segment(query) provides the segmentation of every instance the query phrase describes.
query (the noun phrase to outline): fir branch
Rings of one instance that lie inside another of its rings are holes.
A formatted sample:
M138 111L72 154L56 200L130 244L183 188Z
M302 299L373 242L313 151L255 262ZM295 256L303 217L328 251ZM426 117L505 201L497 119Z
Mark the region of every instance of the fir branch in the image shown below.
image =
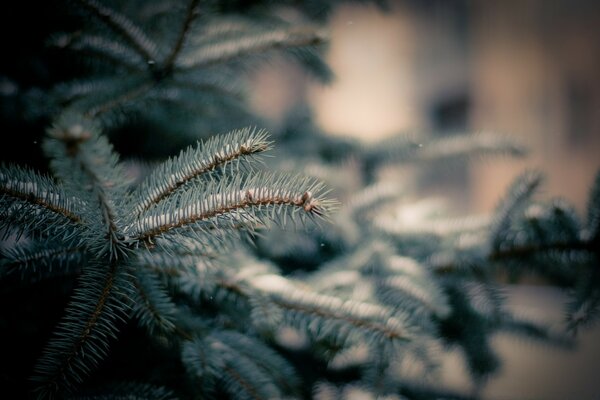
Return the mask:
M187 367L198 377L202 379L203 386L209 379L223 388L232 398L241 399L261 399L282 398L284 391L294 389L295 375L290 365L279 355L261 342L249 336L233 331L220 331L216 330L203 338L188 342L184 344L182 359Z
M420 149L419 159L423 161L429 161L463 157L473 155L489 155L504 154L514 156L523 156L527 153L524 147L515 142L514 138L510 138L499 135L484 133L472 134L453 135L446 138L436 140L417 148Z
M21 201L34 207L44 209L61 216L74 223L79 224L83 221L75 211L78 207L77 201L67 196L62 189L52 180L31 170L15 166L4 166L0 168L0 192L2 203L6 202L10 198Z
M154 274L150 271L137 270L133 275L132 281L136 290L134 296L133 317L137 319L142 327L146 329L151 336L158 334L166 334L176 332L175 320L176 306Z
M587 207L587 234L591 240L595 242L600 248L599 242L600 244L600 171L598 171L590 191Z
M18 245L1 251L3 258L0 262L0 277L20 273L22 279L26 278L30 279L35 276L48 276L54 273L53 268L57 268L59 272L63 272L68 271L72 268L77 271L85 256L85 250L82 246L68 247L61 246L51 242L37 242L29 243L27 242L23 245Z
M344 212L348 213L349 215L354 216L373 210L378 209L381 205L391 201L395 201L401 196L402 192L400 188L396 185L388 183L379 182L368 186L363 189L358 193L354 195L349 199L344 208Z
M41 398L52 397L72 391L107 354L110 339L116 338L117 326L116 321L126 319L131 288L123 267L114 261L109 263L108 270L104 264L91 262L87 264L80 278L80 284L74 294L63 319L58 326L53 337L48 343L42 357L38 360L32 380L38 383L37 393Z
M415 309L415 305L411 306L410 302L417 302L419 308L424 307L426 315L432 314L438 317L443 318L449 314L450 310L442 291L437 285L432 276L426 276L419 279L405 275L401 274L381 279L378 283L377 293L389 306L402 309Z
M475 232L479 233L489 228L492 222L492 217L485 215L471 215L471 216L459 218L448 218L427 220L427 224L404 224L400 221L389 218L377 218L374 225L384 233L398 240L405 240L411 237L424 236L430 236L442 239L456 236L461 234Z
M488 259L492 262L510 259L522 259L532 255L548 253L554 251L564 252L581 251L592 253L597 250L594 244L588 241L554 241L556 242L533 243L529 244L517 245L510 247L506 247L493 251L488 255Z
M315 45L319 45L321 43L317 42L313 45L301 46L303 45L286 47L283 54L289 54L296 60L302 63L302 66L322 83L327 84L332 82L336 76L327 63L323 60L323 56L319 50Z
M258 391L260 386L254 386L255 382L249 379L245 379L240 373L226 364L223 367L223 369L229 378L227 379L225 384L228 391L238 396L243 396L243 398L249 398L255 400L265 400L269 397L264 397L260 395ZM259 385L263 385L262 381ZM235 387L239 385L239 388Z
M488 155L503 154L515 156L525 156L526 150L512 139L499 135L487 133L478 134L457 134L442 138L436 138L420 135L399 135L381 141L364 149L365 157L369 163L402 162L426 162L465 158L475 155Z
M144 99L146 103L158 108L166 107L172 110L173 115L180 115L184 118L192 118L200 113L209 115L203 121L195 120L192 124L189 120L187 126L183 120L181 125L170 125L170 130L185 132L194 140L201 136L203 131L210 132L223 129L218 126L227 126L214 115L216 110L227 109L232 118L239 120L241 125L246 125L245 120L252 123L256 121L244 100L244 95L237 89L230 89L223 87L220 83L206 82L182 82L181 76L176 79L170 79L168 84L157 86L147 94Z
M239 179L231 181L209 182L201 193L191 190L181 193L176 199L161 203L140 216L136 222L127 229L128 235L138 241L149 242L154 238L183 228L195 227L206 233L212 227L219 229L235 228L240 224L252 230L257 224L266 225L265 216L276 222L279 216L284 224L286 220L286 211L293 217L298 214L302 218L322 218L335 206L335 202L323 197L323 184L307 178L262 174L257 174L245 181Z
M474 156L499 155L522 156L526 154L525 148L513 140L503 136L485 133L477 134L458 134L442 138L436 138L428 136L407 134L399 135L386 139L365 148L357 155L363 160L365 176L368 182L374 179L376 171L384 165L392 163L400 164L415 163L448 162L452 160L466 160Z
M489 322L486 316L482 315L473 307L472 300L469 296L464 282L453 281L446 288L452 312L447 318L441 321L440 331L447 343L461 346L465 353L468 370L474 379L476 384L480 384L482 380L489 376L499 368L500 360L490 344L489 335L494 328Z
M176 89L190 91L199 94L212 96L212 98L216 99L220 98L227 99L232 103L236 101L240 103L239 107L241 108L244 95L243 90L233 83L231 82L222 82L217 80L205 79L195 79L190 76L185 76L185 74L174 74L173 78L169 83Z
M186 38L189 34L190 29L193 22L200 14L198 7L198 0L191 0L188 6L185 19L180 32L175 43L175 44L163 63L163 69L166 71L170 71L174 64L186 40Z
M156 168L150 176L146 178L136 191L133 197L139 201L134 210L138 215L159 203L185 185L207 173L230 165L234 162L238 163L252 156L270 149L271 145L266 131L249 128L236 130L224 135L215 136L205 142L199 142L197 147L189 147L180 153L178 157L168 160Z
M589 291L585 291L575 294L575 298L569 301L567 305L566 319L567 331L575 336L582 327L590 327L597 323L600 318L600 291L596 288Z
M598 260L595 258L595 264L592 264L593 268L589 270L579 272L577 276L577 280L570 291L569 296L570 298L566 305L566 317L567 331L575 335L583 327L589 327L597 323L600 318L600 268L598 268Z
M55 124L49 132L49 137L44 143L44 150L53 158L51 165L55 173L65 181L74 186L79 184L86 185L86 191L73 187L73 191L78 191L85 200L85 209L89 217L87 222L89 239L89 250L97 252L101 258L105 254L117 258L126 254L128 246L125 242L125 238L120 228L120 221L125 218L119 214L116 202L120 199L125 197L127 179L121 165L118 164L118 159L106 137L100 136L96 126L90 121L78 115L64 115Z
M544 324L517 317L504 313L501 317L498 329L499 331L508 332L521 338L526 338L533 340L537 343L543 343L565 349L574 349L575 343L572 338L567 337L564 332L559 332Z
M301 323L303 328L308 328L313 334L320 335L328 334L339 335L343 332L351 333L340 327L333 329L333 325L326 329L328 323L349 325L358 330L364 332L370 343L380 343L386 340L390 340L404 342L412 340L414 334L399 314L393 315L386 309L378 305L348 300L344 301L335 297L314 293L297 288L288 281L280 276L267 274L252 278L250 282L254 287L267 295L270 302L290 315L290 321L302 321L293 317L294 313L307 317L306 325ZM324 325L320 326L310 322L316 319L321 321Z
M171 242L160 246L161 249L165 249L165 251L157 251L153 248L152 251L138 251L136 255L135 264L143 268L145 267L155 269L161 271L175 269L182 271L188 271L192 272L199 265L210 265L220 256L214 252L197 253L192 254L180 249L171 249L173 243Z
M296 375L296 371L292 367L285 359L274 350L259 339L243 334L231 330L219 332L219 338L224 342L235 352L241 356L252 360L256 365L259 368L272 379L276 386L287 391L292 392L297 390L300 383Z
M70 195L67 190L48 177L36 173L31 170L15 166L2 166L0 170L0 228L7 232L16 230L18 236L26 232L36 236L42 236L53 235L57 237L61 237L66 241L71 239L75 235L84 231L83 218L80 212L84 203ZM35 214L36 218L32 218Z
M141 97L152 90L157 84L153 81L142 81L141 83L121 93L117 96L106 101L91 108L85 112L85 116L92 118L96 118L103 114L113 110L118 107L133 101Z
M240 15L230 14L232 15L224 14L219 16L219 18L209 19L203 24L201 33L190 37L190 46L204 46L222 38L232 38L240 35L257 28L253 21Z
M307 26L305 27L293 27L286 29L282 28L244 37L239 37L234 40L229 40L222 43L216 43L212 42L207 45L191 51L179 58L177 63L179 68L184 69L190 69L210 66L227 62L236 58L256 54L261 54L272 49L297 47L314 46L322 43L326 38L325 32L317 28Z
M113 64L125 67L130 70L135 71L142 71L146 69L147 65L144 59L142 59L138 53L129 47L125 46L120 42L111 40L103 36L87 34L80 32L58 35L51 40L50 44L58 47L80 52L84 54L93 55L105 60L109 60Z
M106 191L107 187L107 182L103 182L103 178L93 169L92 165L82 162L81 165L82 169L92 182L94 190L96 195L97 203L100 207L100 217L106 233L102 236L108 239L107 243L98 247L101 249L100 254L108 253L111 257L119 257L119 255L125 255L126 248L125 247L123 234L121 233L116 221L117 217L117 212L112 200Z
M104 23L123 38L133 49L139 53L146 62L151 62L157 60L158 52L156 44L136 25L129 19L123 15L105 6L94 0L78 0L79 4L93 15Z
M139 85L140 80L136 73L125 77L121 76L97 77L78 79L56 85L51 92L51 96L57 99L57 103L63 107L68 107L80 110L84 113L93 108L98 107L109 99L112 101L122 93L124 89Z
M495 214L495 218L490 228L492 245L493 249L499 250L510 227L512 218L518 210L523 208L530 199L533 194L542 181L542 177L539 172L527 171L516 178L509 190L505 198L497 207Z

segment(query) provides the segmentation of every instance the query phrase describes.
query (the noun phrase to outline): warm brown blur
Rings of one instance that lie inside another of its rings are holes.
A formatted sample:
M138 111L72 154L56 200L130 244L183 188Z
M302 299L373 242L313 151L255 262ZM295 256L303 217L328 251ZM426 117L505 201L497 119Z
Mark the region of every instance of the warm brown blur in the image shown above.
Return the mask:
M527 168L538 168L546 174L545 195L561 196L572 202L581 212L585 208L589 187L600 164L600 14L600 2L580 0L472 1L440 0L392 2L392 10L385 12L373 5L345 5L331 17L331 43L326 57L338 79L329 87L307 82L299 72L289 74L290 68L270 68L257 76L257 108L266 115L276 119L294 97L307 95L319 125L330 134L352 135L368 141L405 131L444 133L448 131L490 131L514 135L529 146L532 154L524 160L494 158L474 163L464 177L461 193L465 190L470 211L489 211L494 207L514 177ZM284 70L288 74L275 73Z
M510 178L527 166L539 167L548 175L547 194L564 196L575 203L580 210L584 210L589 188L600 163L600 8L598 2L590 1L474 1L472 22L473 34L469 36L472 44L472 57L470 126L474 129L489 129L506 132L525 138L531 146L532 154L525 163L495 163L473 171L472 175L475 182L473 194L475 207L488 208L496 199Z
M329 88L311 82L296 68L275 66L257 75L257 109L275 121L299 97L308 100L321 127L331 134L350 135L369 141L404 131L428 132L441 135L456 131L489 131L512 135L529 145L532 154L523 160L493 158L475 162L451 185L463 185L457 190L444 192L450 196L465 194L456 203L466 204L467 212L487 212L493 209L514 177L528 168L538 168L547 175L543 197L560 196L574 204L581 214L585 209L589 189L600 163L600 2L592 0L462 0L395 2L389 13L368 5L343 6L333 15L331 21L332 40L326 57L338 78ZM600 328L583 333L579 351L571 353L500 336L497 341L506 368L486 386L485 399L599 399L600 387L597 377L600 364ZM561 320L562 300L558 292L540 287L519 286L509 298L514 309L557 323ZM450 357L445 373L447 382L460 390L467 383L459 362Z

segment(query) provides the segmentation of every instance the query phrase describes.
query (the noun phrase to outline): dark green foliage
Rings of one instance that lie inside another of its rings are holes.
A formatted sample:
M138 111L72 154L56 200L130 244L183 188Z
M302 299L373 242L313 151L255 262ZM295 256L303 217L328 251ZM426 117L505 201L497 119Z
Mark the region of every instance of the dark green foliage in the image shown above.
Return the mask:
M248 110L244 100L247 94L246 83L243 78L268 57L278 54L296 60L323 82L332 80L332 73L319 55L316 47L326 41L326 32L307 17L288 19L274 7L266 7L259 2L254 6L250 5L246 13L225 7L219 2L180 1L107 4L92 0L78 0L70 3L71 12L90 22L81 30L54 34L47 44L58 50L57 56L64 56L66 51L80 57L83 62L81 76L69 82L60 82L44 97L32 102L40 116L61 111L67 108L102 121L104 125L114 129L125 124L133 118L144 121L152 126L152 131L183 135L185 140L209 135L216 131L228 130L259 121ZM228 109L229 121L222 119L220 109ZM238 126L229 123L234 116Z
M588 203L587 228L589 239L594 242L598 243L600 234L600 173L596 175L596 178L593 185L591 190L590 197Z
M248 163L256 153L268 150L269 142L265 133L244 130L213 139L156 168L136 190L132 190L124 170L110 146L91 121L65 113L49 130L44 148L51 159L51 167L60 182L56 183L33 172L9 166L2 169L2 211L5 216L7 233L17 228L19 234L26 233L31 242L8 251L3 263L5 275L19 270L25 280L35 276L38 268L48 268L53 264L66 268L74 261L69 258L77 254L82 265L75 291L62 319L35 368L33 379L39 398L46 398L73 392L107 355L112 341L117 336L118 328L132 315L153 336L177 334L187 341L198 335L176 324L180 313L160 277L160 268L169 266L169 257L152 259L153 265L144 264L143 259L153 252L172 255L171 250L187 252L178 241L190 240L189 256L194 255L194 247L209 246L216 253L243 233L267 226L270 221L285 223L287 218L305 222L311 218L324 218L332 203L321 196L318 182L298 178L253 173L251 169L241 168L241 157ZM193 270L195 266L191 257L185 269Z
M450 168L485 156L525 156L525 149L507 138L493 134L401 135L370 145L346 138L326 136L314 125L307 110L295 110L280 130L268 134L246 107L247 72L275 56L290 56L325 83L334 78L317 51L328 40L322 24L337 2L200 1L132 2L80 0L67 3L75 28L55 33L46 41L67 63L40 88L19 89L11 98L25 122L44 122L43 150L45 172L7 162L0 167L0 294L3 300L20 299L0 321L15 350L2 363L1 383L13 380L19 397L91 399L217 399L349 398L358 391L368 396L395 399L472 398L503 364L491 339L501 332L557 346L570 347L574 341L564 333L510 313L503 285L531 274L570 293L565 322L571 333L595 322L600 314L600 277L598 257L600 178L593 185L585 221L562 199L539 200L537 193L543 174L529 171L518 177L492 215L456 216L440 203L414 200L426 183L422 169ZM459 349L476 390L472 393L453 393L439 384L437 372L445 352ZM118 156L111 143L127 149L131 160ZM401 171L388 181L384 170ZM34 309L36 321L21 321Z
M131 383L123 383L119 384L115 384L109 387L94 390L90 390L90 393L85 395L74 397L73 400L130 400L172 400L176 399L175 395L169 390L163 387L155 386L147 384Z

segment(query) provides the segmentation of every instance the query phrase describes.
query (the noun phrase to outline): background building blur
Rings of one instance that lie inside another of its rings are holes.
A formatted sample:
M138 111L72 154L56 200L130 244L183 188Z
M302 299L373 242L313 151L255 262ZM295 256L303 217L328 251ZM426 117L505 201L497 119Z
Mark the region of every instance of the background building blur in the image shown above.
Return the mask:
M326 57L337 78L329 87L311 83L306 76L290 67L283 76L280 68L266 69L256 75L256 108L276 123L298 98L310 104L319 127L332 134L349 135L368 142L402 132L416 132L432 135L490 131L513 136L529 148L530 154L524 159L493 159L478 160L441 178L438 183L441 194L452 197L466 212L486 212L492 210L515 177L529 167L542 170L546 177L543 195L565 198L583 212L594 176L600 168L600 2L591 0L509 0L505 1L467 0L391 1L391 9L384 11L373 5L342 6L331 18L331 40ZM600 329L584 333L578 352L571 353L515 342L499 336L498 343L505 357L505 368L484 393L491 399L600 399L600 385L596 377L600 361ZM555 323L560 320L560 300L556 294L537 287L515 289L511 302L518 309ZM448 381L461 386L460 366L450 364Z
M493 2L482 0L429 0L425 1L392 1L390 9L385 11L373 5L347 5L339 8L331 18L331 42L327 51L327 59L336 74L336 80L328 87L310 81L290 67L283 76L279 67L263 70L256 77L257 109L276 121L297 98L305 99L310 105L321 128L332 134L349 135L368 141L403 132L417 132L436 135L470 132L491 131L515 136L529 147L531 154L523 160L485 160L475 163L462 177L460 193L467 193L460 203L467 201L471 211L491 211L514 177L526 168L538 168L547 174L546 194L565 197L582 210L586 202L589 188L600 161L600 3L592 0L534 0Z

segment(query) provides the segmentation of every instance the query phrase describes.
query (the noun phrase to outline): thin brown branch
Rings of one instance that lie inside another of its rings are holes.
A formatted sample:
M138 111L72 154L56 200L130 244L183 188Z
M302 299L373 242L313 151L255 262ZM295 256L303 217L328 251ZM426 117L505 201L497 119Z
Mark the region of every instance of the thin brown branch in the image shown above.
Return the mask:
M182 62L181 68L187 69L205 67L227 62L239 57L248 56L255 54L261 54L271 50L299 47L314 46L321 44L325 41L325 36L321 30L310 28L296 28L288 30L280 30L266 33L261 37L246 37L237 39L235 43L231 42L227 42L213 45L201 50L198 55Z
M185 19L178 37L172 50L165 60L163 64L163 69L166 71L170 71L172 68L174 63L182 48L190 29L193 20L197 18L199 14L198 5L198 0L191 0L191 1L188 7Z
M48 249L30 254L23 258L5 264L6 269L10 267L17 268L23 264L36 263L41 261L50 257L56 257L56 256L73 254L79 252L83 252L83 247L71 247L67 248Z
M534 255L538 253L553 251L574 251L599 252L593 242L587 241L579 241L568 241L521 245L501 250L495 250L489 253L485 259L489 262L494 263L521 257L525 257ZM458 266L452 263L440 265L435 265L435 272L439 274L449 274L459 269ZM480 269L482 273L481 267L476 267L475 272Z
M146 211L151 207L175 192L178 189L195 178L210 171L214 170L226 164L231 161L246 155L250 155L264 150L261 148L257 149L251 148L242 145L235 151L233 151L225 157L215 155L209 163L195 170L191 170L188 174L184 175L178 180L167 185L160 191L154 192L144 201L144 205L140 212Z
M562 242L555 242L535 244L530 244L521 246L517 246L503 250L497 250L492 252L487 258L491 261L500 261L506 259L515 258L533 255L532 254L549 251L567 251L571 250L594 251L592 243L585 241L566 241Z
M135 87L132 89L93 108L89 110L85 113L85 116L88 117L94 118L115 108L121 104L135 99L140 96L149 91L155 86L155 81L147 81L140 85Z
M88 160L81 156L80 147L82 142L78 142L68 149L68 154L79 163L81 170L90 178L92 185L97 197L101 215L107 229L106 239L110 241L111 247L110 255L111 259L117 256L117 250L124 251L123 242L119 239L123 236L116 223L116 215L107 197L105 185L103 181L89 164Z
M122 15L117 13L94 0L77 0L80 4L114 31L121 36L141 55L144 60L149 61L155 60L157 53L156 46L153 41L146 36L140 28L136 26L129 20Z
M56 386L56 382L64 376L66 375L66 371L72 363L75 358L80 354L83 347L90 338L92 333L105 309L114 288L115 280L118 268L117 264L114 261L110 266L106 280L103 285L103 288L92 312L87 319L82 331L79 336L78 340L74 343L70 350L64 355L63 361L58 370L47 384L47 386Z
M153 305L149 298L148 294L146 292L141 286L139 280L137 277L133 279L133 284L137 291L141 299L144 303L146 307L156 320L165 320L160 313ZM194 338L193 334L188 332L180 326L175 323L175 321L171 321L173 325L172 332L176 334L184 340L190 341ZM179 270L175 270L177 275L181 274ZM157 271L162 273L162 270Z
M253 207L272 206L285 205L302 208L306 213L313 213L317 215L322 215L323 211L319 205L312 197L311 192L306 192L301 196L288 197L276 196L266 196L261 198L251 194L250 190L245 190L239 200L226 205L209 209L196 213L191 213L172 222L158 225L137 235L136 240L148 242L154 237L161 235L171 230L195 223L209 220L217 216L232 213L241 210ZM259 189L253 192L259 192Z
M376 331L380 332L386 337L390 339L406 339L408 338L401 333L388 327L383 323L352 317L332 310L328 310L321 307L289 302L282 298L271 298L274 304L284 309L295 311L305 314L312 315L326 319L333 320L338 320L346 322L356 327L365 329L371 331Z
M242 377L233 369L229 367L225 363L224 370L234 379L251 395L253 399L258 400L263 400L263 398L259 395L254 387L246 380Z
M34 193L21 191L5 187L0 187L0 194L7 195L12 197L41 207L58 214L78 224L82 223L82 219L70 211L64 208L48 202L43 198L35 195Z

